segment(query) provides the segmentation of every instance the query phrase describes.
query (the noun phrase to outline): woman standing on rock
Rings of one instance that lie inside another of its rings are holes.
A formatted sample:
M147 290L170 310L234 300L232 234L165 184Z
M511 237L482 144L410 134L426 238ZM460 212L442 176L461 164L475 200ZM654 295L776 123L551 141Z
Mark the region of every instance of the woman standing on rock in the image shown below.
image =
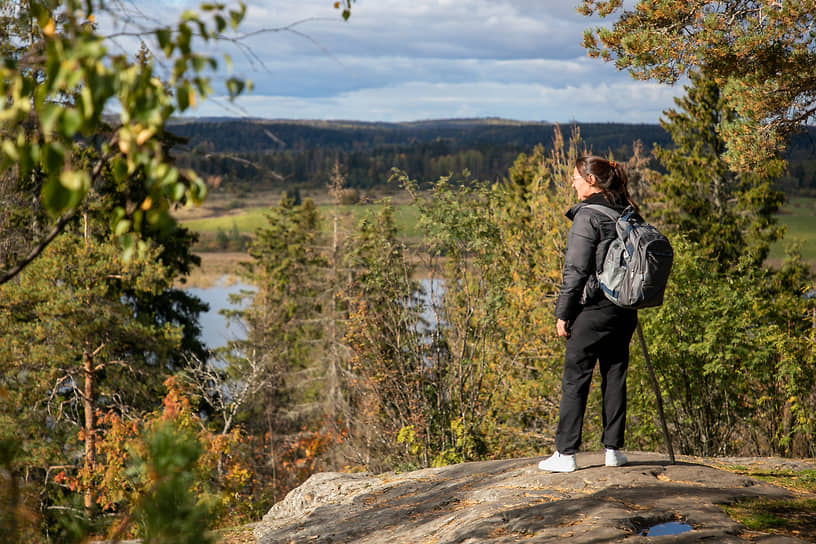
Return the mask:
M561 290L556 305L556 328L559 336L566 338L566 346L558 427L556 433L556 452L538 465L540 469L552 472L570 472L576 469L575 455L581 444L582 426L593 369L598 361L601 373L603 434L601 440L605 446L605 466L620 466L628 461L619 449L623 446L626 414L626 382L629 354L629 344L637 322L636 310L622 309L606 299L597 281L596 268L602 264L607 248L616 235L616 228L613 220L600 211L584 207L590 204L602 205L620 212L630 205L637 209L628 192L626 173L621 165L596 156L585 156L576 159L572 180L572 185L580 201L565 213L573 221L567 241Z

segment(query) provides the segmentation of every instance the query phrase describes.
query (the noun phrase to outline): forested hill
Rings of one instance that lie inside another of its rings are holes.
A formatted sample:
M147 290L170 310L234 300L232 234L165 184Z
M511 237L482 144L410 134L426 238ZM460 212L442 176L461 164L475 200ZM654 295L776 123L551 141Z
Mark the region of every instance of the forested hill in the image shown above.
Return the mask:
M490 118L478 119L435 120L400 123L371 123L352 121L310 121L211 118L192 120L178 120L168 127L174 134L187 139L187 143L174 149L179 166L193 168L213 185L241 189L302 186L325 187L336 165L340 166L347 186L363 189L386 185L395 166L416 180L429 181L448 175L460 176L466 170L472 178L491 181L504 178L519 153L530 151L537 143L549 147L553 141L555 124L543 122L522 122ZM648 150L655 141L668 146L668 136L659 125L643 125L579 123L578 127L589 149L599 153L611 152L617 157L629 157L633 141L640 140ZM565 138L573 127L562 126Z
M491 118L469 119L433 120L398 123L372 123L353 121L317 121L205 118L198 120L177 121L171 125L172 132L188 139L191 148L234 152L279 151L286 150L298 152L317 147L348 152L387 146L408 146L417 144L444 141L456 150L475 146L494 145L530 148L539 143L548 145L553 137L554 124L545 122L523 122ZM628 146L638 139L651 148L651 143L669 144L667 133L658 125L607 123L576 123L590 148L602 152ZM565 132L571 130L571 126L561 126Z
M428 181L468 171L472 178L491 181L503 179L519 153L528 152L538 143L550 148L553 141L555 125L547 122L523 122L493 118L438 120L397 123L372 123L353 121L311 121L217 118L175 120L169 127L174 134L186 139L187 143L174 149L179 166L192 168L214 185L244 189L301 186L325 187L335 166L339 165L348 186L365 189L386 184L393 168L403 169L411 178ZM562 128L565 139L574 128L579 129L587 148L598 154L611 154L621 161L631 157L633 142L640 141L647 153L656 143L669 148L672 140L659 124L576 123ZM786 191L791 192L816 188L816 161L813 157L816 128L792 141L790 156L792 176L780 181Z

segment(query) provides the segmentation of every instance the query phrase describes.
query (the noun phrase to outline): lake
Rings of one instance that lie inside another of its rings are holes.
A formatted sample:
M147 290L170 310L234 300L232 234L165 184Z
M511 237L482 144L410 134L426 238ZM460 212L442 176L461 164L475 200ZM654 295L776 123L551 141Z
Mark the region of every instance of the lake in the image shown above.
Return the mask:
M226 309L237 309L237 306L231 304L229 298L231 294L237 294L243 290L255 290L254 286L245 283L230 281L225 275L215 285L208 287L190 287L184 290L190 294L198 297L209 305L210 310L200 315L200 322L202 329L202 340L207 348L214 349L226 345L227 341L235 339L242 339L246 337L243 327L236 323L229 324L220 311ZM435 319L435 315L430 306L431 300L440 301L444 291L444 282L440 280L434 280L420 279L423 290L420 302L424 306L423 317L427 323L426 328L430 330L438 326Z
M210 308L208 312L201 314L200 319L202 330L202 340L207 348L214 349L226 345L227 341L235 339L242 339L246 337L243 327L235 323L229 324L224 316L219 313L222 309L238 309L239 307L230 303L230 294L237 294L243 290L255 290L254 286L240 282L230 282L225 275L214 285L206 288L196 287L191 287L184 289L187 293L199 298L208 304Z

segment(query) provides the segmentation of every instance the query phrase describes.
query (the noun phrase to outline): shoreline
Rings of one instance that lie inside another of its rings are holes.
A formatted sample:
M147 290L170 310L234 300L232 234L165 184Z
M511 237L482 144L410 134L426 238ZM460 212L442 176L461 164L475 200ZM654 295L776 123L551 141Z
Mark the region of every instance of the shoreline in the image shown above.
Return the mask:
M239 280L238 273L241 262L247 262L252 259L247 252L194 252L194 254L201 258L201 265L193 269L189 275L182 281L177 281L176 286L180 288L208 288L220 283L229 285Z

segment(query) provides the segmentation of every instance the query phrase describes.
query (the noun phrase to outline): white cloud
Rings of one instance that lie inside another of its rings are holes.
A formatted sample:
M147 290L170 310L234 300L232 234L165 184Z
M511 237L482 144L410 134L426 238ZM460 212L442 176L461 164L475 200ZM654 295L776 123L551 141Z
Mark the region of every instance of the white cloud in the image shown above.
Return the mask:
M234 60L236 74L253 80L256 89L239 103L245 115L260 117L322 118L396 121L438 117L477 117L496 116L527 120L656 122L662 110L672 105L672 98L681 90L635 81L602 61L587 58L580 44L583 28L603 22L581 16L574 10L579 0L356 0L350 21L344 22L330 0L250 0L242 33L265 31L245 40L252 53L246 53L232 46L223 48ZM169 22L182 11L198 4L187 0L142 0L137 9ZM215 102L203 104L193 115L223 115L232 113ZM136 9L136 0L124 0Z
M236 104L252 116L271 118L316 119L351 119L367 121L407 121L421 119L495 116L519 120L564 122L577 121L592 121L642 123L656 123L666 102L670 102L674 89L654 84L633 82L624 83L570 86L555 88L533 83L511 83L481 82L452 84L411 82L396 86L356 90L328 97L308 98L289 96L266 96L257 94L240 98ZM194 114L199 116L226 115L219 105L204 103Z

